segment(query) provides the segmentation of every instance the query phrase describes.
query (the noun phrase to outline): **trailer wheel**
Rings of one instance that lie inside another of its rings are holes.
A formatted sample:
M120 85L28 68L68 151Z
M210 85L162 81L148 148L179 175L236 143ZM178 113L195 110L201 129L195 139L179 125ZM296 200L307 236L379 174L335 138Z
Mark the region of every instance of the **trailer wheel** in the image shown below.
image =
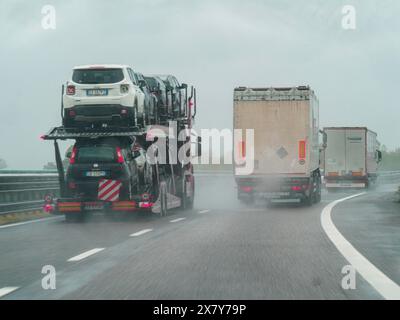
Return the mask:
M314 177L312 177L312 180L310 184L311 186L312 184L312 188L310 188L310 192L309 196L306 196L303 200L303 204L307 206L312 206L315 201L315 194L313 188L314 190Z
M159 215L160 215L160 217L166 216L167 214L168 207L167 206L167 186L165 181L164 181L160 183L160 190L159 194L160 202L160 207L161 207Z
M317 190L315 196L315 203L320 203L321 201L322 196L321 195L322 187L320 186L322 186L320 174L317 179Z
M183 178L182 194L181 201L182 199L181 208L184 210L189 210L193 209L194 201L194 193L195 189L194 182L194 178L192 175L192 184L191 182L192 190L192 196L190 197L187 196L187 192L188 184L186 178Z
M194 205L195 189L195 179L193 175L192 176L192 184L191 182L192 190L192 195L189 199L188 205L188 209L193 209Z

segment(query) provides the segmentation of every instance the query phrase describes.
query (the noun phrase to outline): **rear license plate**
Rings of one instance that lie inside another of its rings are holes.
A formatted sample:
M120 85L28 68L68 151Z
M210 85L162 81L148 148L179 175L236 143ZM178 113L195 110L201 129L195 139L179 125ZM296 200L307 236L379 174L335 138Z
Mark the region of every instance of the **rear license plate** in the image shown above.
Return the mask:
M106 172L104 171L87 171L85 174L86 177L102 177L106 176Z
M100 203L98 204L88 204L84 205L84 209L89 211L92 210L100 210L104 209L104 205Z
M341 187L351 187L352 185L352 183L342 182L340 182L339 185Z
M87 92L87 96L107 96L108 94L108 89L88 89Z
M276 198L285 197L289 196L291 194L288 192L268 192L264 193L261 193L260 196L266 198L272 199Z

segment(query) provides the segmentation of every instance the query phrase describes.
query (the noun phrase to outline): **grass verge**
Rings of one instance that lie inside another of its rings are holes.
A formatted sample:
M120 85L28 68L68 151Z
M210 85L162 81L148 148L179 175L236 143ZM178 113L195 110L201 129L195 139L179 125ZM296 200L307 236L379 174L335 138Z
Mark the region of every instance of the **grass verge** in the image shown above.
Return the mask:
M35 210L37 211L33 211L25 212L8 214L4 215L0 215L0 225L3 225L13 223L21 222L25 221L38 219L52 216L51 214L43 212L42 210Z

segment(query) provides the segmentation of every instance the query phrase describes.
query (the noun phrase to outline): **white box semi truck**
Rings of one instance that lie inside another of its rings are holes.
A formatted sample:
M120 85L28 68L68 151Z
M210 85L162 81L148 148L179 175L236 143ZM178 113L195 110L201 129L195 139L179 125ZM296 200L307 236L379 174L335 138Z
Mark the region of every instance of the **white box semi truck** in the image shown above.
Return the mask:
M323 129L327 137L327 147L325 151L324 168L324 175L325 185L328 190L336 188L367 188L371 183L375 183L377 178L378 165L381 160L381 153L379 150L379 143L377 139L377 134L365 127L328 127Z
M254 170L249 174L244 175L240 173L240 168L244 165L235 161L234 170L235 178L238 190L238 198L243 201L249 203L260 197L272 202L301 202L308 205L319 202L321 198L320 149L319 140L319 102L313 91L307 86L279 88L255 88L239 87L234 89L234 129L241 129L243 133L242 140L235 139L234 146L235 157L249 158L245 151L252 150L246 145L245 136L246 129L254 129Z

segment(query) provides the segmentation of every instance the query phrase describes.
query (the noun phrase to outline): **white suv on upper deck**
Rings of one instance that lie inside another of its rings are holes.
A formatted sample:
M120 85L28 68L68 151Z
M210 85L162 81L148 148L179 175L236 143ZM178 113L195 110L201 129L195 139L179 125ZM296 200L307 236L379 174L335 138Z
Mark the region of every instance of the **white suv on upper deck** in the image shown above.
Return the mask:
M144 118L145 108L145 95L139 85L138 79L135 73L129 66L123 65L105 65L92 65L78 66L73 68L72 80L67 81L63 95L63 125L67 127L76 126L90 126L94 124L107 124L129 126L138 125L138 119Z

